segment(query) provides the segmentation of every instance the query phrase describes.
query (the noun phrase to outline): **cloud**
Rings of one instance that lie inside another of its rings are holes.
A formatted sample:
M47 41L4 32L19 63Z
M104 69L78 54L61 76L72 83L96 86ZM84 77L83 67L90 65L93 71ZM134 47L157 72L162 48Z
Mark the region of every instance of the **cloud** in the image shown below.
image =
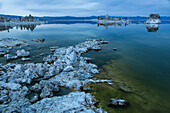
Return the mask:
M5 14L9 14L26 15L31 13L32 14L38 16L68 16L66 15L73 16L81 16L100 15L104 15L107 13L111 15L120 16L120 15L125 16L141 15L147 16L151 13L159 13L162 15L168 15L170 16L169 12L170 10L170 0L137 0L139 1L133 0L24 0L26 1L20 0L2 0L4 1L0 1L0 11Z

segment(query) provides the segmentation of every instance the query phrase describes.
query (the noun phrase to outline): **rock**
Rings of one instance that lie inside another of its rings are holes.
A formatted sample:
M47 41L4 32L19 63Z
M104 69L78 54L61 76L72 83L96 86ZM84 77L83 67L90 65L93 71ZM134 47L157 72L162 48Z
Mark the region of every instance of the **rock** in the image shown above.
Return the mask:
M93 96L91 96L88 92L87 94L83 92L74 92L70 93L70 94L58 97L46 98L43 99L30 106L31 108L36 109L36 113L41 113L52 112L61 113L65 112L76 113L76 112L81 113L81 112L86 113L94 113L98 111L103 111L104 113L104 111L100 109L100 110L98 109L94 106L95 102L93 98ZM45 106L45 110L44 108ZM92 108L94 109L91 109Z
M85 91L91 91L91 88L89 87L85 88L84 86L83 89Z
M38 99L38 94L36 93L31 97L30 102L32 103L36 102Z
M44 53L41 53L40 56L44 56Z
M101 39L100 42L102 44L108 44L108 41L106 41L103 39Z
M146 24L161 24L160 18L159 14L150 14L149 18L147 19Z
M114 51L117 51L117 48L113 48Z
M31 91L40 92L41 90L41 86L37 83L30 88Z
M29 61L31 59L29 58L21 58L22 61Z
M18 83L25 83L30 84L32 80L36 79L37 78L43 77L47 74L49 74L49 68L47 64L37 63L38 64L28 63L26 64L14 64L14 65L12 64L3 66L3 70L7 71L6 72L5 74L0 76L0 80L2 79L9 82Z
M15 90L20 90L21 86L20 84L12 83L7 83L0 81L0 87L8 90L12 90L17 91Z
M28 91L27 87L24 86L24 87L17 89L16 91L12 90L8 90L1 88L0 89L0 98L1 96L0 100L6 96L6 100L5 98L2 104L0 104L0 108L2 111L3 112L10 112L8 113L15 112L24 112L26 108L27 110L31 104L27 98L25 98L28 93Z
M6 53L7 52L0 52L0 56L4 56Z
M20 50L16 50L18 51L16 53L18 57L26 57L30 56L30 53L25 51L24 49Z
M34 39L30 41L39 42L44 42L45 40L45 38L37 38L39 39Z
M10 48L0 48L0 56L4 56L4 55L9 53L11 48L13 47L8 47Z
M110 99L110 101L108 105L111 106L127 106L128 104L128 102L126 100L118 98L114 98Z
M52 46L54 47L50 47L50 49L56 49L60 47L57 46Z
M109 85L113 85L112 80L97 80L89 79L84 83L88 84L86 83L105 83Z
M57 58L54 56L50 55L48 56L43 58L43 61L49 63L53 63Z
M13 56L9 54L7 54L4 56L6 59L7 60L14 60L18 58L18 56Z
M75 69L71 66L67 66L63 71L67 72L72 71Z
M46 80L41 80L39 84L36 84L30 88L32 91L37 91L37 92L41 91L40 97L42 98L49 97L53 96L53 92L58 92L59 91L59 87L58 87L57 83L53 82L49 80L50 81Z
M101 50L101 47L97 45L96 45L91 48L94 50Z

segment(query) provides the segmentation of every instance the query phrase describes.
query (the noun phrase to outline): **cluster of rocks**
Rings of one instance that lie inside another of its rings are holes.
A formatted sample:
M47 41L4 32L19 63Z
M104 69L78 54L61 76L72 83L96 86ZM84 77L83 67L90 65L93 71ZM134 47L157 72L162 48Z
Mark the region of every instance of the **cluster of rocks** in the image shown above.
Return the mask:
M14 47L18 46L19 48L22 44L23 45L29 46L30 45L25 42L27 41L11 38L3 38L1 39L0 40L0 56L4 56L6 59L7 60L14 60L18 58L21 58L22 61L27 61L31 59L27 57L31 56L29 55L31 54L23 49L21 50L17 50L16 55L13 55L9 54L10 52L13 48ZM32 40L32 41L37 42L43 42L46 40L43 38L40 38L36 39Z
M95 102L94 97L87 93L81 92L73 92L67 95L62 96L58 97L59 96L54 96L54 93L59 91L61 86L64 87L71 88L75 90L80 91L86 84L91 83L106 83L111 85L113 83L109 80L93 80L93 78L99 71L96 65L87 62L88 58L80 56L86 52L90 50L99 50L101 49L100 45L102 41L95 39L91 39L93 40L88 40L73 47L74 46L59 48L60 49L50 48L55 50L48 56L43 59L45 63L35 63L37 64L32 63L20 64L9 63L5 65L0 65L0 108L1 112L50 112L92 112L97 112L101 113L104 111L101 109L99 109L94 106ZM22 50L17 52L17 56L27 56L30 54ZM30 100L26 97L32 92L37 92L37 95L34 95ZM37 99L41 97L41 100Z
M18 58L21 58L22 62L23 61L29 60L29 58L25 58L25 57L29 57L30 55L30 53L28 52L23 49L21 50L17 50L16 55L14 56L10 54L7 54L3 56L7 59L5 60L14 60Z
M25 41L12 38L3 38L1 39L0 40L0 48L5 48L18 46L26 44L26 42Z
M7 48L0 48L0 56L3 56L9 53L12 48L13 47L9 47Z
M129 102L123 99L119 98L111 98L109 104L107 105L112 106L114 106L125 107L129 105Z
M25 57L29 57L30 53L29 55L29 52L26 52L23 48L22 50L18 50L16 53L16 55L13 55L9 54L10 52L13 48L14 47L24 45L28 46L28 43L27 45L26 41L16 39L12 38L4 38L0 40L0 56L4 56L6 59L7 60L14 60L18 58L21 58L21 60L26 61L24 60L29 60L29 58L23 58Z

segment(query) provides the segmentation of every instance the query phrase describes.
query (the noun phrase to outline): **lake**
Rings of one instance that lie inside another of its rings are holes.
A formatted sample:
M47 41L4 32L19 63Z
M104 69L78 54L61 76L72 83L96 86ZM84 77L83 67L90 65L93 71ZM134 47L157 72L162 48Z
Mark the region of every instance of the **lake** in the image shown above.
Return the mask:
M162 24L154 28L150 28L144 24L130 24L125 26L124 24L120 25L110 25L106 26L94 24L86 23L65 24L63 23L56 23L52 24L45 24L38 26L32 26L35 27L30 29L28 28L17 28L16 27L8 29L10 31L4 30L0 32L0 38L15 38L25 40L30 44L30 47L22 47L31 53L31 61L26 62L41 62L44 56L40 56L41 52L46 55L50 54L50 47L53 46L62 47L75 45L84 41L89 38L96 36L98 38L103 38L108 41L109 41L109 45L102 45L102 50L98 52L91 51L83 55L92 58L92 62L96 64L102 71L107 71L109 74L111 71L117 76L122 76L120 80L124 77L127 82L131 83L131 79L134 82L136 89L142 90L148 94L150 98L157 99L156 103L157 102L161 102L159 104L165 108L170 110L170 97L169 99L170 91L170 24ZM42 37L46 39L45 43L41 43L31 42L30 40L39 38ZM0 63L6 63L3 57L0 57ZM19 60L16 60L11 62L25 63ZM14 49L11 54L14 54L16 49ZM117 48L117 51L113 51L113 48Z

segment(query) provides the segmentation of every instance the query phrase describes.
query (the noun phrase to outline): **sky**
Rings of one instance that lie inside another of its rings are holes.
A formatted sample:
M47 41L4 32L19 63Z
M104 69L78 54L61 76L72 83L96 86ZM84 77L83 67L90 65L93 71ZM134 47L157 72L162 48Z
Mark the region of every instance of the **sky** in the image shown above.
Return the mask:
M31 14L34 16L91 16L96 15L96 16L108 14L114 16L149 16L150 13L158 13L162 16L170 16L170 0L0 0L0 14L17 15L25 16L26 15Z

